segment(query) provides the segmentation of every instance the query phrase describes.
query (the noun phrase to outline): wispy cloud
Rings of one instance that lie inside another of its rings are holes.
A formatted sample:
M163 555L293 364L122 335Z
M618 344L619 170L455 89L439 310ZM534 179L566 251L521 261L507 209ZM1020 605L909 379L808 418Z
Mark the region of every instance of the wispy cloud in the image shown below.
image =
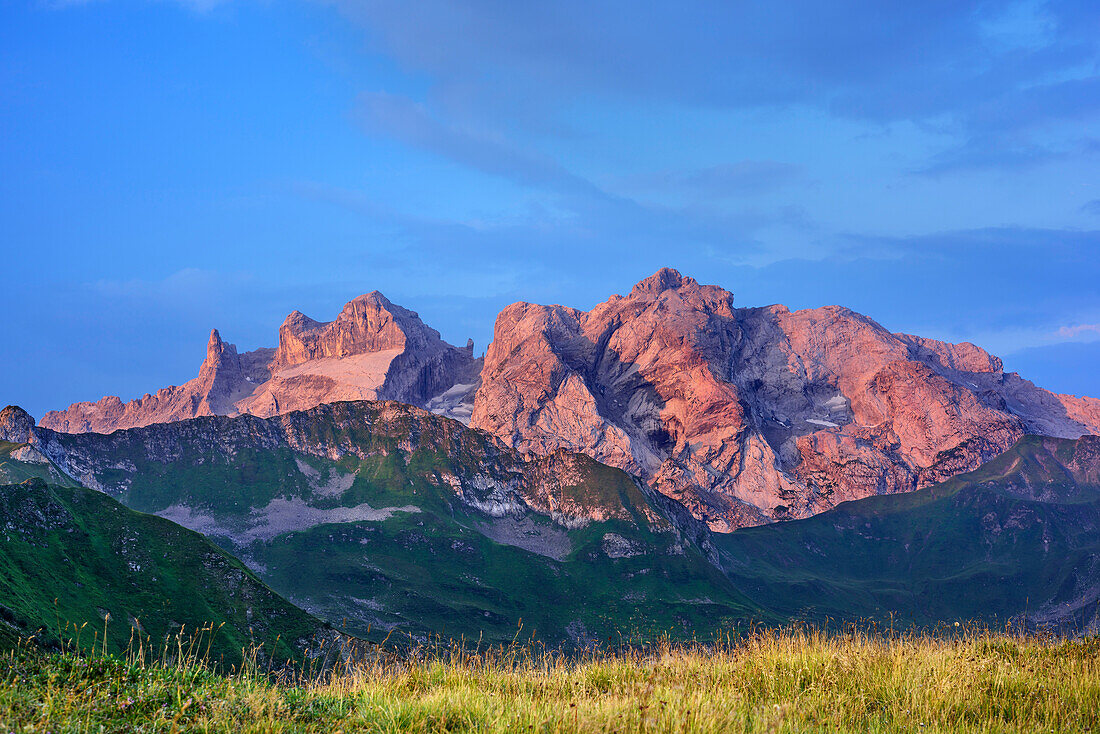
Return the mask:
M367 132L384 134L410 145L427 150L485 173L506 178L522 185L547 187L566 193L602 194L598 188L584 179L571 173L551 158L542 156L512 144L501 136L463 129L436 116L423 104L404 96L381 92L360 94L358 110L360 120Z
M636 5L626 14L618 3L569 0L552 4L433 0L412 4L398 0L342 0L344 11L368 28L375 42L402 60L437 76L442 82L482 80L480 84L512 86L525 81L538 86L541 94L560 95L594 90L726 107L800 103L862 118L903 119L957 113L1003 126L1081 112L1096 105L1084 91L1097 83L1096 75L1080 74L1096 61L1097 43L1093 30L1100 15L1095 4L1062 0L1008 3L1001 10L981 1L882 4L873 0L844 0L832 3L798 0L763 5L710 2Z
M219 290L225 290L240 283L246 276L226 276L214 271L190 267L178 270L162 278L155 279L137 278L123 280L101 279L90 284L91 288L100 295L108 297L130 298L189 299L208 295Z
M149 0L152 1L177 4L198 12L207 12L218 6L228 4L233 0ZM41 0L46 7L59 8L92 4L95 3L106 2L109 0Z
M651 190L679 190L710 198L741 197L765 194L800 180L803 176L803 167L791 163L772 160L745 160L690 170L668 170L634 176L626 180L626 185Z
M667 251L671 242L680 247L701 247L740 260L750 257L764 263L777 258L767 233L782 231L785 238L796 232L804 238L816 230L803 208L791 205L714 207L643 201L604 188L568 170L550 156L543 156L509 140L504 134L468 129L448 122L428 104L399 95L377 92L360 95L358 118L368 134L388 137L480 172L502 178L533 190L536 195L525 216L495 222L430 219L385 208L363 193L327 188L327 199L399 228L419 246L457 255L467 249L491 255L492 261L525 262L530 266L546 258L568 264L585 258L613 260L646 252ZM679 173L657 174L648 185L685 187L713 197L763 187L774 187L801 174L797 166L773 161L745 161L727 166L717 166Z
M1068 339L1074 339L1083 336L1092 336L1095 338L1100 337L1100 324L1095 323L1093 324L1079 324L1068 326L1063 326L1058 329L1057 336Z

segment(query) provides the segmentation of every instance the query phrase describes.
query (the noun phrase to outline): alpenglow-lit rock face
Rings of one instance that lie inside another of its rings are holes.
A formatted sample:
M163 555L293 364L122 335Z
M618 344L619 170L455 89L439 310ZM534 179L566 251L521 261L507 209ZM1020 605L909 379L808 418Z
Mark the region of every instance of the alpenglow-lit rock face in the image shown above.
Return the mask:
M250 414L265 417L339 401L389 399L432 408L435 412L466 420L481 361L473 358L472 342L462 349L443 342L438 332L424 324L416 313L393 304L380 293L373 292L350 301L333 322L317 322L296 311L289 315L279 330L278 348L263 348L240 354L213 329L198 377L178 386L167 387L128 403L113 395L94 402L82 402L45 414L39 425L59 432L106 432L203 416Z
M793 312L782 306L734 308L732 293L665 269L637 284L625 298L617 295L588 312L565 307L516 303L499 313L470 422L523 451L541 455L564 447L636 474L719 531L818 513L844 500L917 489L973 469L1009 447L1025 433L1072 438L1100 431L1100 401L1052 394L1002 369L1001 361L972 344L953 344L890 332L867 317L837 306Z

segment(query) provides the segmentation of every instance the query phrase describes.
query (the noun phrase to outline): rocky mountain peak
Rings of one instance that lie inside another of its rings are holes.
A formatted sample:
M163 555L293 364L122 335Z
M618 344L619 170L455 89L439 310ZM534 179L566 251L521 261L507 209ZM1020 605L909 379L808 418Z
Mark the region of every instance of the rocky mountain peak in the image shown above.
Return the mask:
M0 411L0 440L16 443L24 443L28 442L35 426L35 419L19 406L9 405Z
M393 303L376 290L347 302L333 321L317 321L296 310L289 314L279 329L278 348L262 348L239 354L235 346L223 340L217 329L212 330L197 378L126 403L115 397L71 405L66 410L47 413L41 425L63 432L104 432L202 416L247 414L270 416L330 402L369 399L393 399L420 406L431 405L433 410L461 419L468 417L481 361L473 358L471 343L464 349L445 343L438 332L424 324L416 313Z
M895 334L896 337L908 345L911 355L917 360L936 364L944 369L973 372L999 373L1003 371L1003 364L1000 358L992 355L974 344L966 342L951 345L948 350L944 342L907 334Z
M300 311L294 310L285 318L280 330L287 328L297 331L305 331L317 328L324 324L308 317Z
M679 322L686 319L706 328L702 322L714 316L727 317L732 315L734 295L718 285L705 285L670 268L663 268L652 275L636 284L625 299L613 295L609 300L593 309L590 315L598 319L611 318L611 313L622 312L630 319L647 309L652 311L651 320Z
M234 345L223 341L217 329L212 329L208 340L206 356L200 369L200 374L207 374L212 378L221 370L226 367L237 368L237 353Z
M352 314L363 309L390 309L394 304L379 291L375 290L365 294L358 296L347 303L343 308L338 318L347 314Z
M471 422L525 452L542 455L565 447L639 475L717 530L810 515L852 498L917 489L972 469L1011 446L1025 432L1072 438L1100 430L1100 401L1055 396L1013 375L1005 375L1000 360L977 347L891 333L868 317L837 306L792 312L783 307L733 308L733 295L716 285L703 285L667 267L637 284L626 298L614 297L586 312L559 306L516 304L501 311L486 359Z
M422 340L439 340L439 334L422 323L416 313L394 305L379 292L374 291L349 301L332 322L318 322L297 311L290 314L279 329L279 344L272 363L275 369L284 368L315 359L345 357L389 350L404 350L410 338Z
M681 273L674 269L665 267L636 284L632 289L630 295L637 296L648 294L655 295L671 289L677 289L684 285L692 285L697 283L691 277L685 278Z
M318 321L294 310L280 326L278 347L241 353L213 330L198 378L127 403L113 397L45 415L42 426L65 432L101 432L210 415L272 416L344 401L395 400L467 422L528 455L548 456L559 450L580 452L640 477L718 531L811 515L847 500L920 488L972 469L1007 448L1024 433L1070 438L1100 431L1100 401L1052 394L1003 369L1001 361L978 347L891 332L872 319L837 305L793 312L782 306L735 309L731 292L664 268L638 283L626 297L615 296L589 310L519 302L501 310L484 360L474 359L472 341L463 348L448 344L416 314L373 290L346 303L332 321ZM26 435L27 420L11 412L6 419L10 435Z

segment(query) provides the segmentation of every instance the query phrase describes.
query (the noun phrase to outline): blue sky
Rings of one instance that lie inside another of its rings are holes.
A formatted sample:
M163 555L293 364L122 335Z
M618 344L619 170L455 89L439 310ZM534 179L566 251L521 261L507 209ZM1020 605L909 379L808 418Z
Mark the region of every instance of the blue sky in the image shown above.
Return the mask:
M981 344L1043 387L1100 396L1100 64L1100 3L1088 2L559 2L553 3L336 0L13 0L0 5L0 282L6 305L0 403L19 403L34 413L113 393L128 398L194 377L211 326L243 349L275 344L278 324L293 308L327 321L350 297L376 289L415 311L453 343L487 344L497 310L516 299L590 307L665 265L732 290L741 305L848 305L894 330Z

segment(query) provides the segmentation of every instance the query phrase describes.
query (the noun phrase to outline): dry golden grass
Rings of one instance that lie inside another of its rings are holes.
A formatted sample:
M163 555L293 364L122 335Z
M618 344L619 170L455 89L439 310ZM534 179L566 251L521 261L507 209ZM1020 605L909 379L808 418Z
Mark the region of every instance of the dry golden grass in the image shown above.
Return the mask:
M762 632L714 644L670 645L568 657L521 646L473 652L454 645L373 656L305 677L271 676L255 668L220 677L193 660L146 662L17 651L0 663L0 731L423 732L1028 732L1100 731L1100 640L1062 640L965 630L952 636L829 635L796 629Z

